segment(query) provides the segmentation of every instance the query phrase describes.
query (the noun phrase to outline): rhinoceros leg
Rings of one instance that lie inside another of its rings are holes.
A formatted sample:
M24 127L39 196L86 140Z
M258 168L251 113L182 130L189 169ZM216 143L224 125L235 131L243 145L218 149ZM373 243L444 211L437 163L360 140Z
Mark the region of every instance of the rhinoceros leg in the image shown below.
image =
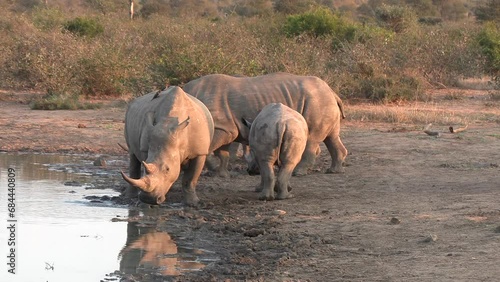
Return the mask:
M300 161L293 171L293 175L298 176L300 176L307 175L308 169L312 168L315 162L316 157L316 153L318 149L318 143L313 141L308 140L306 146L306 147L302 155L302 157Z
M226 131L215 128L214 134L212 142L210 147L210 151L213 151L216 157L220 158L220 163L216 171L219 176L226 178L230 176L228 169L229 157L229 145L236 138Z
M286 199L294 197L294 195L289 192L292 189L289 190L289 182L292 175L293 169L296 165L294 164L287 163L289 164L282 165L279 170L278 175L277 187L278 192L277 199Z
M141 177L141 163L134 154L131 153L129 156L129 174L130 178L136 179L140 179ZM129 185L126 189L125 193L125 197L128 198L137 198L138 192L137 188L131 185Z
M343 173L344 169L342 165L348 153L347 149L345 147L340 139L340 136L338 134L334 134L327 137L324 142L331 156L332 160L331 167L325 172L330 173Z
M218 149L214 152L217 157L219 157L220 161L220 165L217 169L217 175L224 178L229 178L230 176L228 169L229 161L230 160L229 145L223 145Z
M281 163L280 166L277 179L278 192L277 199L283 199L292 198L294 195L288 192L292 189L289 184L292 173L294 169L301 160L301 156L296 152L302 152L305 148L306 144L306 135L302 136L296 134L295 138L286 138L282 145L281 150L279 153L279 158Z
M269 201L274 200L274 191L275 183L274 166L273 168L274 161L272 162L260 160L259 164L261 175L262 190L259 196L260 201L261 200L267 200Z
M186 205L193 206L198 205L199 199L196 193L196 187L197 183L205 162L207 156L199 156L189 161L188 167L184 171L182 182L183 200Z

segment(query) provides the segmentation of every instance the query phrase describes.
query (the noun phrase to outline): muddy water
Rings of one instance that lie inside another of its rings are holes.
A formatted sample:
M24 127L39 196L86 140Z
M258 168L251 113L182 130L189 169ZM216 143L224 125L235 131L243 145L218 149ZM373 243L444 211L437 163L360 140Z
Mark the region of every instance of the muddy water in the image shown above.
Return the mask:
M97 281L118 278L131 274L178 275L186 271L195 271L201 269L211 260L209 251L190 248L188 244L175 238L175 234L159 232L154 224L142 225L136 222L129 222L126 218L139 217L144 213L139 209L130 209L125 206L118 206L105 201L87 201L88 196L106 196L110 198L119 194L111 189L95 189L94 179L109 177L110 172L93 166L92 161L80 156L17 154L0 153L0 223L0 263L0 281ZM14 168L16 172L16 275L8 274L7 257L10 247L6 245L9 237L7 203L7 168Z

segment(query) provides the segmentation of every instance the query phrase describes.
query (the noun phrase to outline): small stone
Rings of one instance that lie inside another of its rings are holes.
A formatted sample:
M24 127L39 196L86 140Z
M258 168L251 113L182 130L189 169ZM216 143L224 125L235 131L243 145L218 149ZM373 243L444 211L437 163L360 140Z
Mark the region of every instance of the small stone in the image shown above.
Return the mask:
M274 210L273 213L275 215L285 215L286 213L286 211L277 209L278 210Z
M76 126L79 128L85 128L88 127L84 124L80 123Z
M400 224L400 222L401 222L398 218L395 217L391 218L390 223L394 225Z
M437 241L438 237L438 236L434 234L430 234L430 235L426 237L426 238L422 241L426 243L433 242Z
M266 232L262 229L252 229L244 232L244 236L249 237L256 237L260 235L262 235Z
M94 159L93 165L95 166L106 167L106 162L104 158L102 157L98 157L95 161Z

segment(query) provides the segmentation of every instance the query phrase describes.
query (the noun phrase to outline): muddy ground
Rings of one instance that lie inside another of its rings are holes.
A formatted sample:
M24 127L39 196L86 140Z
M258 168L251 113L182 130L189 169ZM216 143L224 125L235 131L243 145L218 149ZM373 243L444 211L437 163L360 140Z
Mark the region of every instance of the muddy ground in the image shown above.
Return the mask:
M462 99L446 96L434 103L456 115L469 111L489 113L487 118L472 120L464 132L454 134L447 132L448 125L440 120L432 129L441 132L439 138L422 133L424 124L377 123L348 119L342 122L342 140L349 151L345 174L323 174L329 163L324 147L315 169L310 175L291 179L295 198L281 201L262 202L253 190L259 181L259 176L247 176L242 162L233 163L232 178L225 179L203 175L200 179L197 191L202 202L198 208L170 209L172 203L182 202L178 184L168 193L166 205L156 209L152 215L149 206L134 207L145 212L129 220L152 225L158 230L182 229L182 237L198 247L213 251L219 260L209 264L200 271L186 273L181 276L162 277L154 273L131 275L114 274L124 281L498 281L500 277L500 127L500 102L484 93L475 92ZM123 120L125 109L123 103L108 103L100 110L70 111L34 111L11 95L0 102L0 151L23 151L81 153L110 160L126 160L126 154L115 144L123 141ZM123 189L118 172L126 162L120 161L101 169L116 171L116 178L109 180L116 189ZM348 104L346 112L357 107Z

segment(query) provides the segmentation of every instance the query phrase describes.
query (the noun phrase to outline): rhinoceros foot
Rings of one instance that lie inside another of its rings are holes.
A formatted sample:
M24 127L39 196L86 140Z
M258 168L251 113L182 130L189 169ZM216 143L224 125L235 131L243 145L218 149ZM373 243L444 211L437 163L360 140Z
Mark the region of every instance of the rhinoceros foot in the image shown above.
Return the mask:
M345 171L344 167L342 166L338 166L334 168L331 167L327 169L325 173L329 174L338 173L344 173Z
M198 206L199 202L200 202L198 197L195 195L185 195L184 199L183 201L184 205L193 207Z
M230 178L230 174L228 170L226 169L219 169L217 170L217 174L219 177L226 178Z
M303 176L307 175L307 169L305 168L297 168L293 171L292 175L295 176Z
M263 189L259 196L259 200L266 201L273 201L275 199L274 195L274 191L271 190L268 194L268 191L264 190Z
M281 193L277 195L279 196L275 197L279 200L289 199L294 197L294 195L290 193L286 192L287 193Z

